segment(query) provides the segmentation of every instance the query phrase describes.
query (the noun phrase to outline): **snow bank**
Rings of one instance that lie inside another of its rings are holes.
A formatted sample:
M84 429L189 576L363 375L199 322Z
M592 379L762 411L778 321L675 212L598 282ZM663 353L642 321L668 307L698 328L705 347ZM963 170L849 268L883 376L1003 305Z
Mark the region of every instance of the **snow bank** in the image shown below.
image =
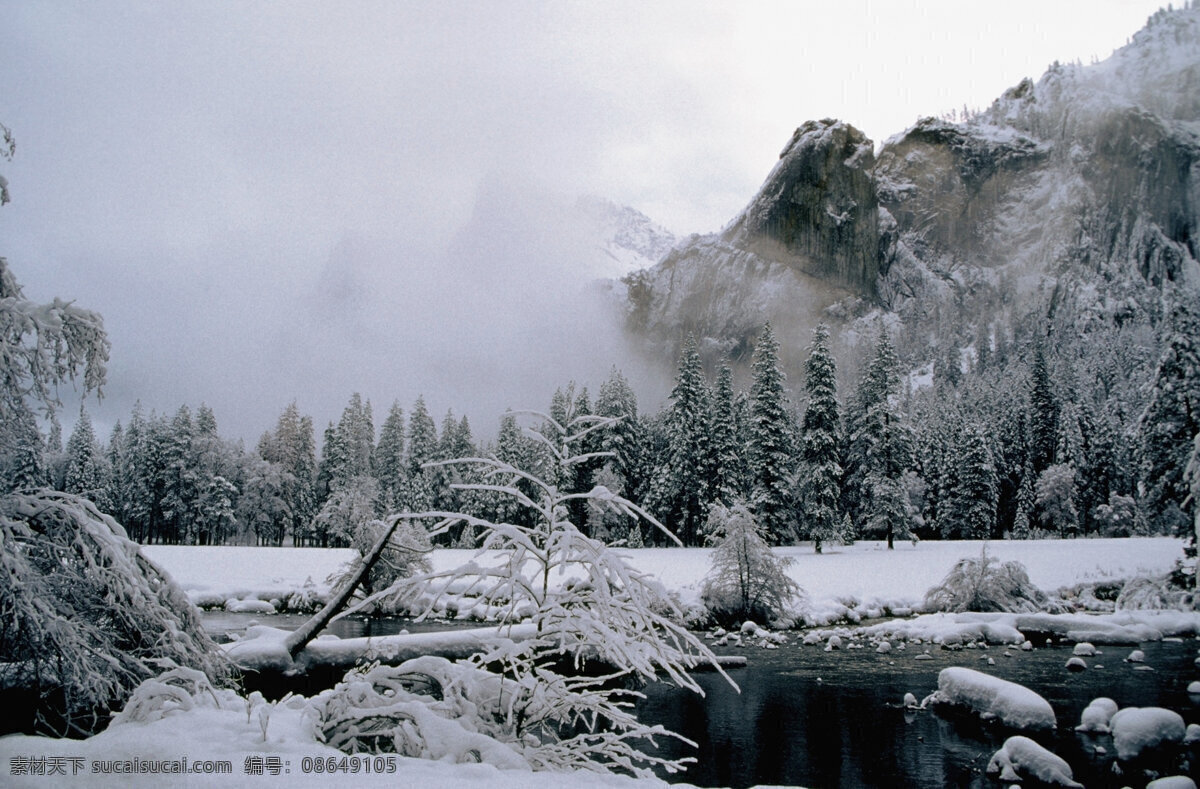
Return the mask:
M1045 699L1035 692L1021 685L971 669L960 667L949 667L939 673L938 688L933 697L934 703L947 704L967 708L978 714L985 720L994 719L1009 727L1027 730L1052 729L1057 725L1053 709Z
M1119 760L1129 760L1137 758L1143 751L1167 744L1177 744L1183 741L1186 730L1183 719L1178 713L1159 707L1149 707L1143 708L1129 707L1120 710L1112 716L1111 725L1113 739Z
M854 634L876 640L923 642L954 648L975 642L999 645L1020 645L1032 636L1048 636L1084 644L1083 652L1095 652L1094 643L1136 645L1148 641L1158 641L1169 636L1191 635L1200 631L1200 612L1124 611L1110 614L1010 614L992 613L928 614L909 619L897 619L858 629Z
M426 655L434 655L450 659L460 659L482 651L485 645L499 636L521 640L534 634L533 625L522 625L476 628L460 630L341 639L334 637L323 637L312 641L291 660L284 643L289 631L261 625L247 627L245 637L222 646L228 658L241 668L258 671L303 671L316 666L348 669L363 660L377 660L386 664L395 664Z
M987 767L987 774L999 773L999 780L1011 782L1033 779L1049 785L1082 789L1083 785L1073 780L1073 773L1068 763L1036 742L1024 736L1014 736L1007 739L999 750L992 757Z

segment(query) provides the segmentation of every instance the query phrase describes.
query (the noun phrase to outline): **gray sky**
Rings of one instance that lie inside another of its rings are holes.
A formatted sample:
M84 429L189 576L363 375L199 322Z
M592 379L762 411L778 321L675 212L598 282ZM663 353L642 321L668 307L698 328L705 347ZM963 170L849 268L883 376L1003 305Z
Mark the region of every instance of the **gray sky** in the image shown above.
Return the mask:
M924 115L983 106L1025 76L1038 77L1050 62L1104 58L1142 26L1158 2L937 2L749 3L567 2L277 3L0 2L0 119L17 136L17 158L0 168L10 182L14 201L0 212L0 249L30 297L63 296L102 313L114 345L106 398L89 404L102 434L139 399L160 412L207 401L226 435L255 440L293 398L323 428L357 390L374 402L378 425L393 398L407 409L421 392L438 420L448 408L470 415L478 433L491 434L502 408L546 407L553 388L574 378L596 389L614 363L644 382L644 400L662 397L665 384L641 370L595 301L578 293L590 275L587 246L558 214L579 194L596 194L637 208L679 235L717 230L751 198L794 128L811 118L845 118L879 143Z

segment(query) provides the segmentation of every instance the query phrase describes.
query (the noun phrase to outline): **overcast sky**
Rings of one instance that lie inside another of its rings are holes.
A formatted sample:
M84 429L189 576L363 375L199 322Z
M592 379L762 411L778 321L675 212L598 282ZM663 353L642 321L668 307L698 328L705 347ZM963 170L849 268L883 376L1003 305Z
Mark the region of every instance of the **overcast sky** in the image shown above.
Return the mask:
M448 408L470 415L478 433L491 434L502 408L545 407L554 387L576 377L595 390L614 364L644 379L599 307L573 294L591 274L576 237L554 217L558 205L591 193L637 208L679 235L717 230L751 198L794 128L810 118L845 118L879 143L924 115L984 106L1026 75L1036 79L1052 61L1103 59L1142 26L1157 2L679 2L165 3L0 1L0 120L17 136L17 157L1 166L14 198L0 213L0 251L31 298L67 297L102 314L114 346L105 400L87 403L102 434L139 399L160 412L205 402L214 408L223 434L254 441L292 399L323 428L357 390L374 401L377 426L394 398L407 409L422 392L438 420ZM664 384L645 378L645 398L661 398Z

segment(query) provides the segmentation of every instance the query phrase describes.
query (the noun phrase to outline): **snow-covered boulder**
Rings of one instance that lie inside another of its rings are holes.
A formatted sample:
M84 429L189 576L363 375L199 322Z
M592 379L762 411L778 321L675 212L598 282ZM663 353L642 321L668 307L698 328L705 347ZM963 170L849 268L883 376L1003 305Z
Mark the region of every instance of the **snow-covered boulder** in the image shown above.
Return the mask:
M1081 789L1083 785L1074 780L1072 770L1066 761L1029 738L1019 735L1008 738L1000 749L992 757L987 767L987 773L992 774L999 773L1000 781L1017 782L1028 779L1034 779L1048 785L1067 787L1077 787Z
M1142 663L1145 659L1145 655L1143 651L1139 649L1134 649L1125 659L1126 662L1137 663Z
M968 708L985 719L995 719L1008 727L1026 730L1052 729L1056 727L1056 719L1052 707L1041 695L1021 685L971 669L960 667L949 667L939 673L938 689L934 696L935 702Z
M1185 734L1183 742L1186 744L1190 744L1200 742L1200 724L1193 723L1188 725Z
M1183 719L1178 713L1159 707L1129 707L1118 711L1111 719L1111 730L1118 757L1122 760L1130 760L1136 758L1144 751L1161 745L1182 742L1186 731Z
M1169 776L1154 780L1146 784L1145 789L1196 789L1197 785L1192 778L1185 776Z
M224 607L227 612L236 613L275 614L277 609L271 602L257 599L240 599L232 598L225 601Z
M1194 681L1188 684L1187 691L1190 694L1200 694L1200 681Z
M1080 724L1076 727L1076 731L1095 733L1108 733L1110 729L1110 721L1119 708L1112 699L1105 697L1099 697L1090 702L1088 706L1082 711Z
M1069 658L1065 666L1069 671L1078 672L1085 671L1087 668L1087 663L1082 658L1073 656L1074 657Z
M1074 645L1073 655L1081 657L1089 657L1097 654L1097 650L1095 646L1088 642L1080 642Z

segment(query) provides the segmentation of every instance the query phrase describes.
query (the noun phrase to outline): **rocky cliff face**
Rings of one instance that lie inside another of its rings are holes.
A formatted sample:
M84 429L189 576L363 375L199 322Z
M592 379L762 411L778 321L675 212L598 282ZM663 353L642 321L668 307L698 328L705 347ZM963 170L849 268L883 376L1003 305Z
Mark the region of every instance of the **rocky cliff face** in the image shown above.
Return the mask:
M872 143L850 125L830 120L809 122L797 129L759 193L719 235L690 238L678 245L655 266L627 277L630 327L672 355L686 332L695 332L711 350L738 353L767 319L796 333L820 320L848 319L873 306L898 313L906 325L916 326L949 308L963 312L1024 299L1037 292L1099 291L1122 294L1105 309L1127 309L1129 298L1148 306L1165 290L1200 286L1200 7L1156 14L1131 43L1100 64L1053 66L1037 83L1026 79L977 116L959 123L927 118L882 144L876 156ZM807 333L784 340L801 351L808 341Z

